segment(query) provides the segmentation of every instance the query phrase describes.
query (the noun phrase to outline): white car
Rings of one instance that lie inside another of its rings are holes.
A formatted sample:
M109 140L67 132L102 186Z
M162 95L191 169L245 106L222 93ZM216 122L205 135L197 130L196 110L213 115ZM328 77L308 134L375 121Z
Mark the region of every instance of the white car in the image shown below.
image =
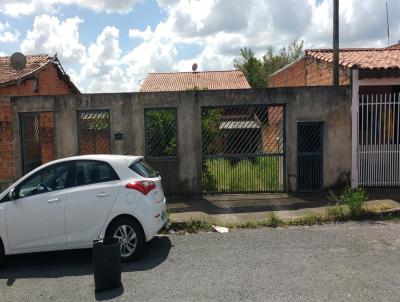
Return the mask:
M70 249L91 248L94 240L100 237L114 237L120 239L122 262L130 261L139 254L145 242L151 240L166 223L166 202L161 185L161 179L157 171L147 164L141 156L104 155L90 155L66 158L48 163L37 168L20 179L0 194L0 263L6 255Z

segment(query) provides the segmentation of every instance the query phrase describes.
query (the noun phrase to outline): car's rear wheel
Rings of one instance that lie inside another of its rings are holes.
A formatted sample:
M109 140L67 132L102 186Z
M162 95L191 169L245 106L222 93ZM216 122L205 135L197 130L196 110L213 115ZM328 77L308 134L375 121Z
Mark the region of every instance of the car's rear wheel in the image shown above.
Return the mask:
M107 237L113 237L119 239L121 243L120 247L121 257L122 262L127 262L131 261L141 254L144 243L144 236L143 231L139 223L135 220L124 217L119 219L111 225L106 234Z

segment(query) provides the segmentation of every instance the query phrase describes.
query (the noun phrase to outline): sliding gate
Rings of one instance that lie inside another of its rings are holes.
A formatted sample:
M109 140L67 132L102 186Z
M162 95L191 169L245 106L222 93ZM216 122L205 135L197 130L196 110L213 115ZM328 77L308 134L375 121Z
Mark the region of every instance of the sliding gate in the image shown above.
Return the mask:
M202 108L202 193L239 193L262 192L279 192L285 190L284 179L285 145L284 128L284 106L252 105L248 106L210 107Z
M362 186L400 186L400 107L400 94L363 95L359 95L358 122L357 152L358 176L358 184Z

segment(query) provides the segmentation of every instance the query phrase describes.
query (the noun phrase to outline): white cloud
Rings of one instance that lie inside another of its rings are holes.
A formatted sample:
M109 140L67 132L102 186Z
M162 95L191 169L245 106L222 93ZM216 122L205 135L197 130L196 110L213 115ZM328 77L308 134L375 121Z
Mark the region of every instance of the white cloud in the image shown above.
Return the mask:
M85 58L85 46L80 43L79 38L79 24L84 21L78 17L69 18L64 21L60 21L57 17L46 15L35 17L33 29L28 31L26 37L21 44L21 50L27 54L32 54L43 53L53 55L56 53L63 63L70 64L78 62L82 62Z
M94 92L119 91L124 90L124 85L127 80L125 74L124 68L120 66L121 64L121 50L119 44L119 31L117 28L108 26L100 33L95 42L90 45L87 52L87 59L83 62L78 81L87 83L87 91Z
M136 29L130 29L129 32L129 37L132 38L140 38L144 40L146 40L150 39L153 33L150 27L151 26L147 26L145 30L143 31Z
M173 71L190 71L193 62L197 62L200 70L217 70L233 68L233 59L239 55L240 48L247 47L252 48L259 55L263 54L268 46L279 48L297 39L304 39L306 47L330 47L332 35L332 0L317 1L313 0L248 0L244 6L244 0L158 0L159 6L167 16L155 26L147 26L144 31L137 28L130 28L128 36L120 36L120 30L113 26L106 27L89 47L84 46L79 39L79 26L82 20L78 17L63 20L45 15L35 18L33 28L27 34L21 45L23 52L43 52L51 54L57 52L63 64L73 80L86 92L117 91L132 91L138 89L140 81L144 79L148 72ZM342 47L386 46L386 24L385 7L380 0L347 0L340 3L340 38ZM139 0L118 1L97 0L1 0L0 11L12 4L25 6L32 11L40 11L39 4L51 11L57 8L58 3L73 4L99 11L124 13L130 11ZM390 10L392 43L400 39L400 19L395 17L400 15L400 2L396 0L388 0ZM136 46L126 51L121 51L120 40L128 38L135 39ZM196 51L190 56L188 50L192 49L194 44Z
M6 43L10 43L18 41L20 34L17 30L11 28L11 27L9 23L4 23L0 22L0 42Z
M80 7L84 7L96 11L111 13L120 13L124 14L129 12L133 9L134 5L143 1L144 0L2 0L0 3L0 12L14 17L22 15L28 15L42 13L49 13L57 11L57 7L61 4L66 5L76 5Z

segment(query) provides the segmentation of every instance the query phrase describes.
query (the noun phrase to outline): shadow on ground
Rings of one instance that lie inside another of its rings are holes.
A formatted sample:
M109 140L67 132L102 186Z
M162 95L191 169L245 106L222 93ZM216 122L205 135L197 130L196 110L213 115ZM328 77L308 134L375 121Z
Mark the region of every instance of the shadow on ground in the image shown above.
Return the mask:
M15 255L7 257L5 267L0 270L0 279L6 279L8 286L12 286L15 281L19 279L30 278L57 278L67 276L76 276L89 275L93 274L92 259L92 249L86 249L84 250L77 250L54 252L39 253ZM129 272L150 270L165 261L169 254L171 247L171 243L170 238L163 236L153 238L145 247L143 254L139 259L130 263L126 263L122 265L122 272ZM111 292L99 293L99 300L108 300L107 295L113 295L112 291ZM123 294L123 288L115 290L114 294Z
M372 187L374 188L369 188L367 189L369 200L383 200L388 199L393 200L400 203L400 191L398 187L388 188L376 187Z
M221 214L242 213L257 212L280 211L295 210L307 208L314 208L335 204L323 193L304 193L291 195L283 194L249 194L227 195L221 195L205 196L189 198L183 198L169 197L167 204L171 213L200 212L208 214Z

